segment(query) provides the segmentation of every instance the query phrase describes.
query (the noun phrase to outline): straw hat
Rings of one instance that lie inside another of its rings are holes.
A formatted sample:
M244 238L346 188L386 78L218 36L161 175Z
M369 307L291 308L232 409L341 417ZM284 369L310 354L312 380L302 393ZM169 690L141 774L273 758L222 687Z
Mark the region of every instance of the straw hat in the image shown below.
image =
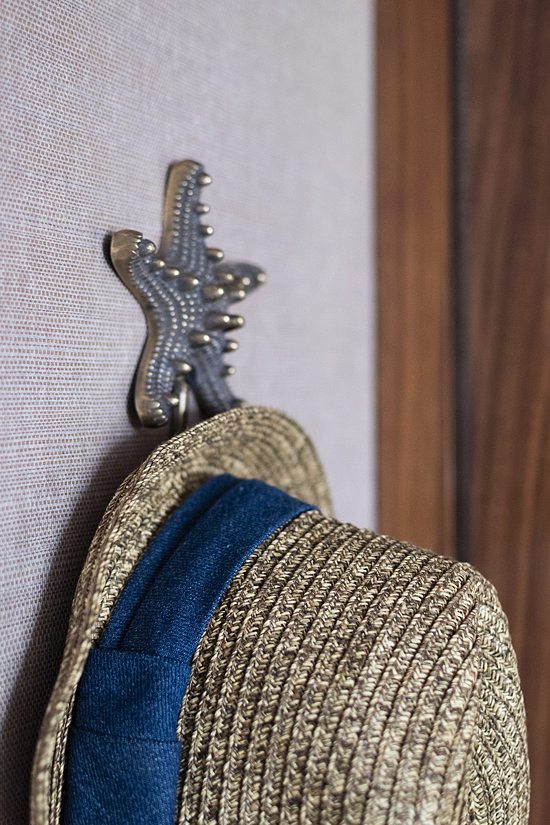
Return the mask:
M98 529L77 587L63 661L42 726L34 761L31 806L33 825L57 825L62 821L64 764L74 696L90 650L101 634L119 594L154 533L181 501L207 478L223 473L264 481L319 507L301 514L259 546L236 573L198 644L177 730L182 746L178 818L179 823L424 823L507 823L527 823L529 788L524 709L507 623L494 589L475 569L414 546L333 520L325 478L313 445L297 424L276 410L248 406L219 415L160 446L118 489Z

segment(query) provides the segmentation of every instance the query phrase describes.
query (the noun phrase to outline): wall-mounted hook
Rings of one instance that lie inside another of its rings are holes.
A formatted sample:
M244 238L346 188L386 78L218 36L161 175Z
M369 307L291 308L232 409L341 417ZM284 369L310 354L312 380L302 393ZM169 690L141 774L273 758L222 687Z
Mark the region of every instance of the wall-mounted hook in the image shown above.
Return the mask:
M111 259L116 272L142 306L147 322L147 338L136 374L134 402L138 418L145 427L163 426L172 420L176 431L184 428L187 393L192 390L202 415L207 417L243 403L234 397L225 380L234 370L223 362L223 354L238 349L237 341L228 338L226 333L244 326L244 317L229 312L230 305L245 298L248 292L265 282L265 274L257 267L250 264L225 262L222 250L207 246L206 241L213 233L212 227L201 222L200 217L208 213L209 207L200 200L201 189L212 181L200 163L185 160L170 167L165 197L163 227L160 248L136 230L122 230L114 233L111 243Z

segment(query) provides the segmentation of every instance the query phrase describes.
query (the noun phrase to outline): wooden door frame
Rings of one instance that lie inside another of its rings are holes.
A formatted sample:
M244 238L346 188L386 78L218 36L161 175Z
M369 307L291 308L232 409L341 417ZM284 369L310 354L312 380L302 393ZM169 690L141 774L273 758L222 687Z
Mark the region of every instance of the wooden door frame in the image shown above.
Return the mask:
M508 619L519 668L526 708L532 783L530 823L537 825L550 822L550 705L546 691L550 676L550 284L550 47L550 5L539 0L381 0L377 5L377 94L378 414L379 530L473 563L495 586Z
M447 1L378 2L377 6L376 75L377 194L378 440L378 527L381 531L454 556L457 550L456 523L455 323L454 318L452 183L451 8Z

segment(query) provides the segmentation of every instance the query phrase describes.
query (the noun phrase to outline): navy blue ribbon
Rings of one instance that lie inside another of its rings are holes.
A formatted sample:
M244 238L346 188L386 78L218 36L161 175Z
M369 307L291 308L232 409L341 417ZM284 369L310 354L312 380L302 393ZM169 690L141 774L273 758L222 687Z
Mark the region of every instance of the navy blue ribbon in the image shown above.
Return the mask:
M64 825L143 825L174 825L181 745L176 738L177 722L190 673L192 656L214 610L231 581L249 555L274 532L311 506L263 482L224 475L208 480L181 504L153 539L119 597L98 647L91 651L77 692L69 741L64 787L63 816Z

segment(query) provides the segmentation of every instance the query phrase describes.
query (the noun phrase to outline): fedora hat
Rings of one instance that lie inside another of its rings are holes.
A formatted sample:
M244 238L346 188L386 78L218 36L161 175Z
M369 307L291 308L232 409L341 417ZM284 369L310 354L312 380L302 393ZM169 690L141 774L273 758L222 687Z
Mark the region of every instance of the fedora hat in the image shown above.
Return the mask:
M182 680L173 732L177 762L168 782L174 801L172 821L182 823L328 823L404 824L527 823L529 786L524 707L508 626L493 586L469 564L333 519L326 480L312 442L296 423L280 411L247 406L222 413L161 445L117 490L96 532L75 594L63 660L42 725L34 759L31 798L31 825L55 825L78 820L68 810L79 782L94 784L101 771L122 777L119 790L135 776L135 753L118 749L118 763L78 763L78 730L86 732L85 709L113 720L110 707L94 705L95 686L112 694L117 680L93 671L94 656L102 651L111 663L113 647L106 644L134 587L144 586L143 566L173 521L193 502L198 557L185 556L190 598L189 666L182 669L170 650L157 660ZM147 723L128 705L114 721L129 743L128 730ZM154 821L144 811L141 819L124 818L124 804L116 799L117 819L106 808L90 822ZM162 758L148 761L154 788L166 785ZM135 798L141 805L141 786L133 784ZM199 502L206 515L196 516Z

